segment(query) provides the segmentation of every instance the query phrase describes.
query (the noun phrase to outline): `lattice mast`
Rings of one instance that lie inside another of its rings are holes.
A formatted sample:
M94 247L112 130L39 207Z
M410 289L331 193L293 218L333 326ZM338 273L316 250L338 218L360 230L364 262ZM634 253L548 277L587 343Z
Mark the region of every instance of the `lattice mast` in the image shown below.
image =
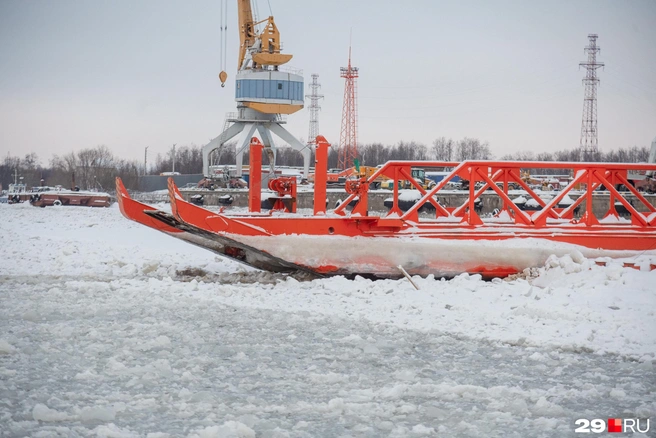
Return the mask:
M318 92L321 86L318 82L319 74L311 74L312 81L309 86L312 92L304 97L311 99L310 100L310 104L308 108L310 112L309 132L308 136L307 145L315 145L317 135L319 135L319 112L321 108L318 101L325 96Z
M589 44L584 50L588 57L587 61L581 62L579 65L586 68L586 77L582 80L585 87L584 101L581 132L580 143L580 147L584 161L591 161L598 151L597 109L597 86L599 82L597 75L597 69L604 66L604 62L597 62L596 56L601 51L596 42L598 34L588 34Z
M343 111L342 118L340 140L340 146L338 158L338 168L345 169L352 167L357 154L357 97L356 80L358 77L358 68L351 65L351 47L349 47L349 51L348 68L340 67L340 76L345 79L345 85Z

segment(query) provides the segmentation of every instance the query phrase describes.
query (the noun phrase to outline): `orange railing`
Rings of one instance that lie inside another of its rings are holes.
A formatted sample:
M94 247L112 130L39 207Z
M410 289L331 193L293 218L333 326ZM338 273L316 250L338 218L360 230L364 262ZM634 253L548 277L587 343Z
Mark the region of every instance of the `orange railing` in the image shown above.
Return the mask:
M349 214L364 216L369 215L367 197L370 184L382 175L393 180L393 205L385 217L392 217L404 220L418 220L418 211L429 202L435 209L437 218L460 218L459 223L474 226L485 223L476 212L475 203L489 188L499 196L503 204L502 211L508 211L512 222L529 227L545 227L548 219L580 223L590 226L600 224L593 212L593 192L602 186L608 191L610 203L608 211L603 217L618 216L614 203L619 202L631 217L631 225L639 227L656 227L656 207L632 185L627 176L628 170L643 171L656 170L656 164L599 163L533 162L488 161L468 161L460 163L430 161L390 161L369 177L350 182L347 186L348 197L334 212L341 215L347 215L346 207L354 200L359 199ZM521 177L521 169L559 169L569 171L572 180L550 200L545 201ZM445 186L458 178L469 181L468 196L465 202L456 207L444 207L437 200L435 196L445 191ZM425 189L411 175L413 167L430 168L454 168L433 189ZM537 212L526 212L517 207L509 196L509 185L519 186L541 207ZM401 180L407 181L422 194L421 198L404 213L399 207L399 184ZM566 207L557 207L561 201L579 187L583 190L572 204ZM574 218L574 212L585 200L585 209L581 218ZM634 196L643 211L639 211L626 196L630 194ZM625 186L627 191L619 191L618 186Z

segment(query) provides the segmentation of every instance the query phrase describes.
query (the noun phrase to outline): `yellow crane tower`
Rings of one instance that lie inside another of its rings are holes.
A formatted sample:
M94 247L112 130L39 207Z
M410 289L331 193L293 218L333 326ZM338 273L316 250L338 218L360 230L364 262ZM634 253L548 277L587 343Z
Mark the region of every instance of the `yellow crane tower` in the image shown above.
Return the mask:
M281 54L280 33L272 16L257 22L253 19L253 14L250 0L237 0L240 43L238 58L238 66L235 82L235 96L238 112L236 116L227 117L224 131L203 148L203 172L206 177L212 177L209 167L209 155L214 150L222 148L225 143L240 133L237 145L237 175L241 175L243 156L253 134L257 131L271 160L275 162L276 148L272 134L274 134L303 155L304 161L304 177L308 175L311 151L309 147L298 140L281 125L285 123L283 115L292 114L302 109L304 104L304 80L301 72L283 71L278 67L292 60L292 54ZM223 70L219 76L223 84L227 79L227 73Z

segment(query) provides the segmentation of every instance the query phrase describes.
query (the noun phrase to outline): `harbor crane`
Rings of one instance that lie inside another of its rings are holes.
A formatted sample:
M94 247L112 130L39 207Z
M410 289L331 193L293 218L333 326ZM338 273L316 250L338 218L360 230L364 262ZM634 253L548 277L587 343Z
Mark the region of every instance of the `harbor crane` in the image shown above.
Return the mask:
M247 149L255 132L259 133L272 168L276 158L276 147L272 134L274 134L302 154L304 162L304 176L308 177L311 154L311 147L302 143L282 126L285 122L284 115L292 114L302 109L304 105L304 80L301 72L283 71L280 66L290 61L293 55L281 53L280 33L272 16L260 21L254 21L251 0L237 0L240 43L237 66L235 97L238 113L227 117L223 132L203 147L203 175L211 179L210 164L210 155L213 151L222 149L225 143L238 135L236 161L236 176L242 176L243 154ZM227 73L223 70L219 76L223 86L227 78Z

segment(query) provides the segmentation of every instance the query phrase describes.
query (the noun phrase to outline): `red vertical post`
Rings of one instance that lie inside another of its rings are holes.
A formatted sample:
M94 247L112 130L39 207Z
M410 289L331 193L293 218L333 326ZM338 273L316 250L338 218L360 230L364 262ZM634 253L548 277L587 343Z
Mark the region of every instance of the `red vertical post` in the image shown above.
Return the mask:
M297 192L297 186L295 178L292 182L291 187L291 196L292 200L290 210L291 213L296 213L297 211L297 203L298 205L297 199L298 201Z
M325 214L326 208L327 184L327 172L328 168L327 164L328 158L328 149L330 145L323 136L319 135L316 139L315 164L314 193L314 215Z
M508 195L509 189L509 182L508 177L509 169L505 169L503 172L503 190L506 195ZM504 199L503 210L508 210L510 206L509 206L508 202Z
M469 226L474 224L473 216L475 213L475 196L474 198L475 191L476 181L474 177L474 168L472 165L469 169L469 208L467 217Z
M615 200L613 192L608 188L606 189L609 190L609 204L610 202L609 210L606 216L611 215L616 216L617 218L618 214L615 208ZM613 187L617 187L616 182L616 177L615 179L616 172L611 172L610 176L607 178L609 181L613 186Z
M249 174L249 212L261 212L261 177L262 173L261 169L262 165L262 155L263 145L256 137L252 137L250 145L249 160L250 169Z
M588 180L586 190L586 210L585 214L586 224L589 226L593 224L592 220L593 212L592 206L593 184L593 171L589 166L587 170L588 172Z
M582 219L588 226L597 225L599 224L593 212L593 186L595 179L593 173L594 171L592 167L588 166L587 169L587 175L586 200L586 210Z

